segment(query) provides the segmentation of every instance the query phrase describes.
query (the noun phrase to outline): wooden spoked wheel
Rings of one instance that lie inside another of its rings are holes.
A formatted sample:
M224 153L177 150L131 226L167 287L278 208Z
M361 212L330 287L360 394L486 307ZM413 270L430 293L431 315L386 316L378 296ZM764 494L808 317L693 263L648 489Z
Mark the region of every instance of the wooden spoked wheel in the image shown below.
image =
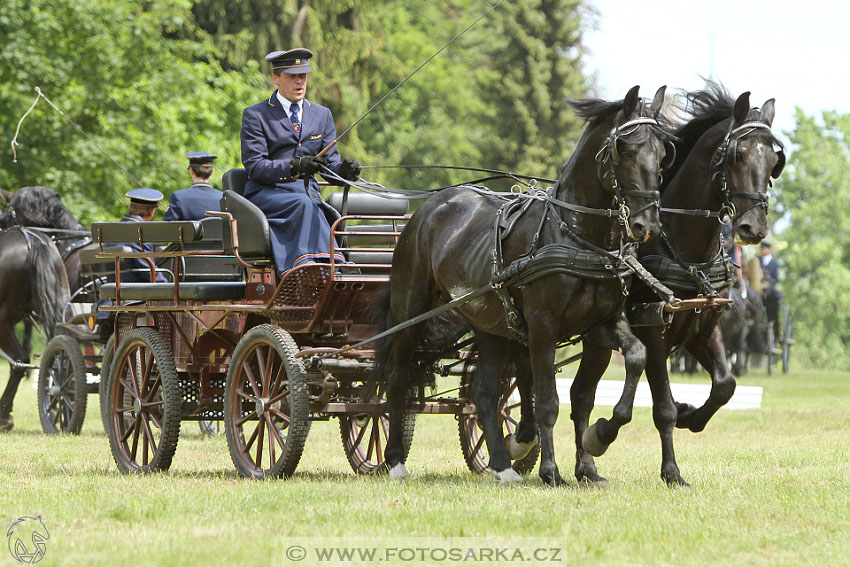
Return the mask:
M384 456L384 452L389 433L389 416L387 412L374 414L343 415L339 419L341 436L344 450L348 461L354 472L358 474L376 474L388 471ZM402 438L405 460L412 444L416 414L407 412L404 417ZM370 396L363 396L364 401L375 402L386 400L385 388L382 383L377 389L377 393Z
M781 341L781 346L782 368L783 373L787 373L790 368L790 348L793 343L792 334L792 318L789 305L785 305L783 311L783 323Z
M114 459L120 470L125 473L143 473L169 469L179 439L182 399L178 385L174 361L168 343L157 331L151 328L138 328L131 331L122 339L114 356L107 389L108 435Z
M291 476L297 468L309 430L309 400L306 376L302 363L295 356L299 349L290 335L274 325L264 324L253 328L244 335L235 348L226 381L224 409L225 430L232 460L240 476L252 478Z
M482 429L476 413L465 413L458 416L459 438L464 459L469 469L473 472L480 473L486 471L489 465L489 455ZM498 419L502 429L502 438L510 434L515 434L519 423L520 403L515 378L511 376L508 380L503 378L498 407ZM540 453L540 446L538 442L526 456L513 462L512 467L518 474L527 474L533 470ZM471 356L464 365L464 369L461 379L461 396L469 400L469 393L474 373L474 362L477 357Z
M82 354L80 344L70 336L58 335L49 341L42 356L38 379L38 401L39 415L43 431L48 434L56 434L60 433L79 434L84 421L87 401L87 377L85 360Z

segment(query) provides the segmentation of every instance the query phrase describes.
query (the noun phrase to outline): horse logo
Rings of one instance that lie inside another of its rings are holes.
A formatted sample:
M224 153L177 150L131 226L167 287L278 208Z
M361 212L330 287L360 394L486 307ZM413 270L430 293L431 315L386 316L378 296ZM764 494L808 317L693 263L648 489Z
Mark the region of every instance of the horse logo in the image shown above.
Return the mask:
M30 564L36 563L43 559L46 552L46 541L50 538L50 534L41 520L41 516L35 517L21 517L9 527L7 534L9 550L13 558L21 563Z

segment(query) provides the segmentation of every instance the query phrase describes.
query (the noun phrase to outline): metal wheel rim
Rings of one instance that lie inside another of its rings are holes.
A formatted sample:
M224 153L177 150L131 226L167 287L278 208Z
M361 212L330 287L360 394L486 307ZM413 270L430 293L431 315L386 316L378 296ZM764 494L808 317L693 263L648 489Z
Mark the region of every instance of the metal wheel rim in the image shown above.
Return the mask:
M47 389L43 411L50 417L52 422L58 431L66 431L73 417L75 398L75 393L73 371L69 354L63 349L54 356L48 371ZM65 379L61 380L63 374Z

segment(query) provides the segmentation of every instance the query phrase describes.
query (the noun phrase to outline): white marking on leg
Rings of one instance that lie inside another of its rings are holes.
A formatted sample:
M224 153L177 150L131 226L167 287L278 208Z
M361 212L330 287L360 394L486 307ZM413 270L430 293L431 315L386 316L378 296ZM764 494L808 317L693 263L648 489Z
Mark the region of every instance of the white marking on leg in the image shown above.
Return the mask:
M400 463L390 469L389 476L390 478L396 480L403 480L407 479L410 475L404 464L405 463Z

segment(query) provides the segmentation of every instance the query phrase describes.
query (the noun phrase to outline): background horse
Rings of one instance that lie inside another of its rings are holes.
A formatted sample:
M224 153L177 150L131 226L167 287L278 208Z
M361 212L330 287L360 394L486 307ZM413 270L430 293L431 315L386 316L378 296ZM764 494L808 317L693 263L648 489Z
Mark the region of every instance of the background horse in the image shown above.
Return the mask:
M729 309L722 314L720 324L728 361L731 362L731 371L737 377L745 374L749 365L750 354L766 355L771 347L768 340L768 332L769 324L766 313L762 294L755 290L746 286L732 288L730 298L734 300Z
M758 243L767 233L767 186L781 173L785 159L779 143L769 129L774 117L774 102L771 98L760 108L749 108L749 92L734 100L722 86L710 82L707 89L688 94L689 110L693 118L677 129L677 157L666 176L661 198L663 228L659 238L640 246L639 257L645 267L683 299L727 292L732 280L732 265L721 244L721 221L733 220L732 232L745 244ZM716 307L699 311L674 312L670 325L635 327L635 333L647 347L646 373L653 397L653 418L662 440L662 477L669 485L686 486L675 460L672 435L674 426L701 432L710 419L731 397L735 388L735 380L728 368L719 323L721 312ZM579 371L571 391L577 450L576 476L592 480L598 476L592 456L601 456L607 447L596 425L586 428L596 386L605 367L596 363L602 353L585 350ZM674 402L670 389L666 363L669 353L682 344L711 375L712 387L708 398L701 408ZM640 282L635 282L629 297L629 303L649 303L658 300L652 291Z
M503 481L519 480L503 444L496 414L500 380L511 363L516 361L518 382L524 390L522 416L516 440L527 445L535 440L534 423L528 421L531 402L529 372L533 375L534 403L541 443L540 477L551 487L563 484L555 460L552 430L560 408L554 380L554 354L558 343L579 335L623 350L628 378L635 386L644 364L644 348L631 332L623 314L623 291L630 272L623 269L625 231L641 242L658 233L658 181L667 133L656 123L666 88L660 88L651 104L643 103L635 86L621 102L588 100L572 103L577 114L590 122L554 188L510 200L465 188L445 189L425 202L407 223L395 250L390 287L391 318L386 325L408 320L472 290L486 288L504 264L522 275L522 266L514 261L553 260L534 267L552 270L545 276L518 284L509 278L497 293L486 293L456 308L473 329L479 362L471 390L491 458L489 467ZM407 477L402 430L409 387L425 372L413 358L423 339L423 323L397 332L388 344L378 345L379 378L386 372L390 430L385 456L393 478Z
M56 323L60 321L62 312L69 299L68 281L60 255L49 238L41 233L21 227L14 227L0 233L0 307L0 349L10 361L11 369L8 382L0 400L0 432L9 431L15 425L11 414L14 398L25 369L12 361L29 363L29 354L14 334L14 324L35 314L43 326L48 339L54 335Z

